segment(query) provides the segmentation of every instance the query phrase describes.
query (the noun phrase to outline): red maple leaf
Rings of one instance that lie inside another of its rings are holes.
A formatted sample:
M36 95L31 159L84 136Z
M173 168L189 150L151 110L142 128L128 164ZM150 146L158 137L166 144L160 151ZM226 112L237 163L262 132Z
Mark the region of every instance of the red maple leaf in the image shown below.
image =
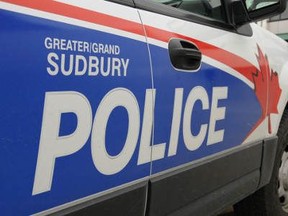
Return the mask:
M280 89L279 82L278 74L270 69L269 62L267 56L263 54L259 46L257 44L258 51L258 55L256 55L259 65L260 70L258 70L254 73L253 74L253 79L255 87L254 90L262 109L262 114L259 123L262 122L268 115L268 132L272 134L271 121L270 114L273 113L277 114L278 110L277 106L279 101L282 90Z

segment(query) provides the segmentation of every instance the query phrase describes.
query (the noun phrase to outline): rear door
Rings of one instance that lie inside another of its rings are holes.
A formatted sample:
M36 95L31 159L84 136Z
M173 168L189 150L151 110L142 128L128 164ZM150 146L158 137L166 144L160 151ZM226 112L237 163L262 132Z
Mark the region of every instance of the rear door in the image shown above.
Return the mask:
M68 212L100 202L93 210L96 214L107 215L120 214L143 215L146 200L147 180L150 173L150 161L144 164L137 164L145 103L146 90L152 88L150 64L147 46L143 28L132 1L126 0L120 4L99 0L77 1L29 0L31 1L5 0L0 2L0 96L1 100L0 113L0 203L1 215L29 215L45 211L46 214L51 213L73 206Z
M245 156L237 162L238 171L232 166L236 164L220 164L202 169L193 169L195 161L221 156L222 152L244 144L253 143L262 138L264 134L268 134L269 128L265 118L267 87L263 79L263 75L259 66L263 64L261 57L263 56L261 49L254 39L252 30L248 24L237 30L228 23L224 1L217 0L209 1L200 0L168 1L137 1L135 6L139 8L140 15L147 35L152 62L154 91L152 92L153 98L152 104L154 108L154 132L152 152L152 179L150 199L151 203L149 210L150 215L163 215L182 207L202 196L250 172L257 167L249 166ZM261 156L261 147L256 162L258 167Z

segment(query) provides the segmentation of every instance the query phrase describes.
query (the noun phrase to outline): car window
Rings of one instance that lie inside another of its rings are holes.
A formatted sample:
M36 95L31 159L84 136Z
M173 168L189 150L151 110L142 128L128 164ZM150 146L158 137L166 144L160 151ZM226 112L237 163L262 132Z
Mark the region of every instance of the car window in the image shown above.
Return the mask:
M152 0L152 1L167 5L173 7L193 13L194 13L207 17L220 21L226 21L226 16L224 6L221 1L222 0Z
M252 11L260 9L271 5L279 3L279 0L246 0L245 2L248 9L248 11Z

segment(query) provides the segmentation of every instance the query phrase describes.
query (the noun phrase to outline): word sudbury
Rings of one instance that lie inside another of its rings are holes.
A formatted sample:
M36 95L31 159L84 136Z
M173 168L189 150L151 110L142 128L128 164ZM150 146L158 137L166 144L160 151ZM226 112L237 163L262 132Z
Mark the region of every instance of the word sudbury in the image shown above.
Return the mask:
M47 59L49 65L47 68L47 73L52 76L60 75L61 74L65 76L69 76L73 75L78 76L104 76L102 77L111 76L127 76L127 73L130 59L120 58L116 57L100 56L102 57L92 56L77 55L69 54L71 55L63 54L59 54L52 52L48 54Z
M47 61L48 65L46 68L47 73L51 76L55 76L59 75L66 76L101 76L105 77L110 76L114 76L118 77L122 76L126 77L130 60L131 59L125 58L121 58L121 50L120 46L112 44L106 44L93 42L74 40L46 37L44 41L44 46L49 52L47 56Z

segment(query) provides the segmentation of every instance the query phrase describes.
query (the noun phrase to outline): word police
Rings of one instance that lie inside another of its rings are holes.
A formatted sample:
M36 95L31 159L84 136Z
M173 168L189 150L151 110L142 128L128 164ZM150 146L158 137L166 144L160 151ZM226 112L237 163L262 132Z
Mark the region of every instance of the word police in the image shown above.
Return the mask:
M80 150L85 144L91 135L91 150L93 162L97 170L104 175L113 175L122 171L131 160L133 154L138 155L137 166L164 158L167 147L168 149L166 157L171 157L177 154L179 132L182 131L183 139L187 151L194 151L202 146L206 136L208 137L206 145L212 145L223 141L225 129L216 128L217 121L225 120L226 107L218 105L218 101L228 99L228 87L214 87L212 93L212 100L210 100L207 92L202 86L196 86L190 92L185 102L183 99L184 88L175 88L173 116L171 124L171 131L169 145L165 142L151 145L151 140L153 124L153 108L155 105L156 89L147 89L146 92L142 124L141 122L139 104L135 96L130 90L123 88L117 88L113 89L107 93L99 104L93 119L91 106L89 101L83 94L74 91L52 92L46 92L41 133L37 163L33 188L33 195L43 193L51 190L55 162L57 158L68 156L73 154ZM112 156L107 152L105 138L107 125L112 111L118 107L124 107L128 116L128 128L126 140L120 153ZM209 122L203 123L199 123L199 130L198 134L192 133L191 126L191 121L193 121L193 110L196 102L202 104L202 110L210 110L210 116ZM59 131L61 123L61 115L65 113L74 113L77 118L77 127L73 133L65 136L59 136ZM140 139L140 145L138 154L135 152L139 137ZM183 118L182 126L180 123Z

